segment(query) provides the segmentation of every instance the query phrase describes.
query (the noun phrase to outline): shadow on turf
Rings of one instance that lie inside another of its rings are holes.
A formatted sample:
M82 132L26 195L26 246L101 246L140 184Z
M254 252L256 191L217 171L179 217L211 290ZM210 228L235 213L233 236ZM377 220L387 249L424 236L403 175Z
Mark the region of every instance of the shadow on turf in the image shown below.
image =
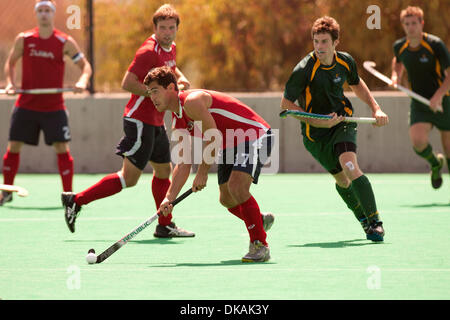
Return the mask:
M329 248L341 248L350 247L363 246L377 244L373 242L367 242L367 240L365 239L355 239L353 240L348 240L333 242L311 243L300 245L289 245L289 247L310 247ZM363 243L356 243L354 242L359 242L361 241L366 241Z
M24 210L40 210L45 211L58 210L62 210L63 208L62 206L52 207L28 207L10 206L6 206L4 207L10 209L15 210L19 210L23 211Z
M402 205L402 207L419 208L423 208L440 207L446 207L450 206L450 202L448 203L435 203L425 204L407 205Z
M275 262L271 262L251 263L243 263L240 259L238 260L228 260L222 261L219 263L179 263L175 264L171 263L154 265L148 267L156 268L165 267L201 267L220 266L225 266L230 265L228 266L240 265L244 266L247 265L264 264L264 265L269 264L275 264Z
M172 241L172 239L150 239L146 240L133 240L128 242L129 243L142 244L181 244L184 242L176 241ZM114 243L118 240L117 239L115 240L64 240L64 242L91 242L89 243L96 242L103 242Z

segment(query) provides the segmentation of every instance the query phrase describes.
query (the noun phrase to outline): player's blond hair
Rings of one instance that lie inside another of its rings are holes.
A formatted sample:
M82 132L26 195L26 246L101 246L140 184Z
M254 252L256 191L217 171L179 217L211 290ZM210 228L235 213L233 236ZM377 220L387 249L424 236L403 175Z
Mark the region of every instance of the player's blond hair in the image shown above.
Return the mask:
M325 33L329 33L330 34L333 41L337 40L339 39L340 27L336 20L334 18L327 16L325 16L320 18L315 21L311 30L311 34L312 38L313 38L315 34Z
M423 11L420 7L414 6L408 6L407 8L402 10L400 14L400 21L403 22L404 18L414 16L418 17L420 23L421 22L423 21L423 15L424 17Z
M177 28L180 22L180 18L177 12L173 6L169 4L165 4L163 5L157 9L153 16L153 22L154 26L157 26L157 23L162 20L171 19L176 19Z

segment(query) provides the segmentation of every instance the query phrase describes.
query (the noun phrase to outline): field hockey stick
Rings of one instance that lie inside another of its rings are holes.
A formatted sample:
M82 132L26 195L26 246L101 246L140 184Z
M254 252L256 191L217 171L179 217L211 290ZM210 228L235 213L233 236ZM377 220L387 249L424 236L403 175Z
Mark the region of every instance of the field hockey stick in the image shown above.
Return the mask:
M282 118L286 118L289 115L294 117L295 118L297 117L315 119L332 119L332 116L320 114L311 113L303 112L296 110L284 110L278 115ZM376 123L376 119L374 118L360 117L344 117L344 121L346 122L367 123Z
M12 185L0 184L0 189L1 191L12 192L17 192L17 195L21 197L25 197L29 195L28 191L24 188L19 186Z
M394 85L392 80L375 69L376 63L372 61L366 61L363 63L363 67L373 75L387 84L401 91L402 91L412 98L428 106L430 106L430 101L422 96L398 84ZM437 109L437 110L442 112L443 110L441 105L439 105Z
M35 95L42 94L54 94L66 92L73 92L76 90L73 88L40 88L38 89L24 89L26 90L19 89L15 90L15 94L20 94L18 93L27 94L37 94ZM6 94L6 90L4 89L0 89L0 94Z
M128 242L148 226L163 213L158 212L148 219L135 228L129 233L122 238L107 249L98 256L95 263L100 263L108 258ZM191 188L185 192L171 203L174 206L183 200L187 197L193 192ZM92 249L88 251L92 252Z

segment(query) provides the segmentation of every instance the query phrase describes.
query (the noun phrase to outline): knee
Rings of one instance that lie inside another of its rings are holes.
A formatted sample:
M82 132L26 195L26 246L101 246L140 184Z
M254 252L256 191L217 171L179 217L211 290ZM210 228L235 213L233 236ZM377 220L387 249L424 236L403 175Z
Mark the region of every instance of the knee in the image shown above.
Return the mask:
M10 141L8 144L8 148L9 152L14 153L20 153L21 149L21 148L23 145L23 143L22 142L14 141Z
M415 135L410 137L411 138L411 142L413 146L414 149L418 152L425 150L429 143L428 138L425 136L419 135Z
M152 166L154 171L154 174L157 178L162 179L166 179L170 178L170 176L172 169L171 163L167 163L163 164L160 164Z
M250 193L247 186L243 183L234 181L235 182L230 181L229 187L229 191L232 197L236 200L238 204L245 202L249 197Z
M345 174L345 178L340 181L337 182L339 186L346 188L350 185L351 181L355 180L356 179L363 174L358 165L355 161L350 160L348 161L343 162L345 163L341 163L341 165Z
M136 185L139 179L139 176L136 176L132 174L127 173L122 171L123 172L118 172L119 177L122 177L126 187L132 187Z
M61 153L65 153L69 151L68 143L62 142L56 142L58 143L54 143L53 146L56 152L56 153L60 154Z
M231 196L229 195L223 194L225 193L220 193L219 200L222 206L223 206L227 208L232 208L235 206L235 202Z

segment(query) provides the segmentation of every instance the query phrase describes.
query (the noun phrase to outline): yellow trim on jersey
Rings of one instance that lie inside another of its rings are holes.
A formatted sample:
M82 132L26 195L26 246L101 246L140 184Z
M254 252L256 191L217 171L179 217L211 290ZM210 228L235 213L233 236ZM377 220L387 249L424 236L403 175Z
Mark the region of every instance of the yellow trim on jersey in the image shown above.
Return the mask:
M310 79L311 83L314 77L316 72L320 65L320 63L319 59L317 59L314 65Z
M337 55L337 53L335 53L335 57L336 61L337 62L347 68L348 71L350 71L350 69L348 65L344 60L340 59Z
M312 99L312 96L311 95L309 86L307 86L305 90L305 110L307 110L310 103Z
M344 111L350 116L352 116L353 110L346 106L346 103L343 99L341 102L344 106Z
M425 41L422 38L421 43L421 45L424 47L434 55L434 52L430 45Z
M309 86L307 86L305 92L305 105L306 103L305 110L307 112L311 112L312 107L308 109L312 99ZM313 142L315 142L315 141L310 135L310 126L307 122L306 125L306 135L309 140Z
M327 68L323 66L322 67L321 69L325 70L329 70L333 69L336 65L337 64L333 64L332 66Z
M400 56L403 51L409 46L409 40L407 40L404 44L399 50L399 51L398 55Z

